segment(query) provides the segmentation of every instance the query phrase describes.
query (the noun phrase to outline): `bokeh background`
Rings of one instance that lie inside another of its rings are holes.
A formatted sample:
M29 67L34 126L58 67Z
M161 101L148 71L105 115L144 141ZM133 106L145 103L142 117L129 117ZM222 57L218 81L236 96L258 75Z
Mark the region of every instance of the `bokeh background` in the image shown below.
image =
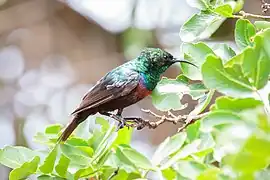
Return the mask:
M9 145L22 145L37 149L43 147L31 141L37 131L43 131L46 125L54 123L66 124L71 119L69 115L77 106L85 92L100 78L111 69L137 56L144 47L159 47L167 50L177 57L181 57L180 50L181 41L178 34L181 26L196 10L188 6L185 0L58 0L0 0L0 148ZM146 155L150 155L157 144L161 142L167 136L176 132L178 126L165 124L154 130L134 131L132 146ZM208 42L214 42L225 41L232 44L234 20L226 20L220 28ZM143 108L155 110L151 104L151 98L147 98L141 102L125 110L124 115L134 115L152 119L139 109ZM246 12L261 14L260 0L246 0L244 8ZM178 65L174 65L163 76L174 77L178 75L180 71ZM190 104L188 108L179 113L187 113L196 104L186 95L182 101ZM8 169L0 166L0 180L7 180Z

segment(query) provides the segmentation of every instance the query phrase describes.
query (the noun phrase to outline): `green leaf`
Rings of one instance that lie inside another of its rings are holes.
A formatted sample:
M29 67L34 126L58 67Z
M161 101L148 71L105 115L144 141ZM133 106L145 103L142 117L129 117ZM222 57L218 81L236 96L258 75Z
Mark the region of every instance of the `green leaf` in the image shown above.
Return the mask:
M209 57L208 55L206 62L203 64L202 69L203 80L205 85L209 88L218 90L218 91L223 93L227 95L238 97L245 97L252 96L252 93L254 89L248 81L247 78L243 77L244 75L242 74L240 65L235 65L232 67L224 68L222 64L222 60L220 58L210 55Z
M151 95L152 97L152 102L155 107L156 108L161 111L167 111L171 109L175 110L179 110L185 108L185 106L180 102L182 98L183 94L183 93L180 92L186 91L187 92L189 90L188 85L180 81L178 81L174 79L162 78L162 79L158 84Z
M197 178L197 180L210 180L208 179L214 180L218 180L218 176L220 172L220 169L214 167L209 169L208 169L202 172Z
M196 179L197 176L201 174L201 173L207 169L207 166L203 164L199 163L195 161L178 161L174 166L175 171L181 175L183 177L190 179Z
M201 42L197 43L186 43L182 44L181 49L182 53L184 53L184 58L189 61L193 63L199 67L199 68L192 66L191 66L187 64L181 63L181 69L184 75L193 80L202 80L202 78L200 70L202 65L205 61L206 57L210 54L214 54L213 50L210 48L205 44Z
M0 150L0 163L4 165L13 169L17 168L21 166L26 162L33 160L33 158L38 154L36 153L30 149L24 147L18 146L7 146Z
M125 158L135 166L138 168L149 170L152 170L153 168L153 167L150 161L144 156L140 153L130 147L122 145L118 146L116 153L119 159L121 160L123 155Z
M186 139L187 135L186 133L177 133L177 134L171 137L167 137L159 146L155 152L152 158L152 161L153 165L157 165L161 162L166 158L180 149L184 143Z
M175 179L177 174L174 170L175 169L170 168L162 170L162 174L164 178L170 180L171 179Z
M187 136L187 140L188 142L192 142L193 140L197 139L200 133L199 128L200 130L200 123L201 123L200 121L196 121L196 122L190 125L186 128Z
M257 30L262 30L270 28L270 22L266 21L255 21L255 23L254 24Z
M75 174L74 177L75 180L78 180L79 178L88 177L92 175L94 175L98 172L96 170L95 172L91 166L89 166L89 167L78 170Z
M228 17L227 18L233 17L233 8L230 6L232 5L226 4L219 6L214 9L214 13L215 12L224 17Z
M202 119L201 122L200 131L205 132L212 132L214 128L221 125L237 123L237 122L241 122L241 118L238 114L230 112L231 111L214 111L216 112L212 112Z
M65 156L62 154L58 163L55 167L55 170L59 176L65 178L67 176L67 172L69 164L70 164L70 160Z
M153 104L158 110L163 111L167 111L171 109L174 110L179 110L185 108L186 106L182 104L181 103L182 96L185 94L189 94L195 99L203 95L207 90L202 84L200 84L188 85L185 80L182 76L181 76L176 79L172 79L164 78L160 81L154 90L152 94L152 102Z
M39 167L40 171L44 173L44 174L48 174L52 172L53 171L56 158L57 154L57 147L58 149L57 145L55 148L51 150L51 151L45 159L42 165Z
M243 54L243 61L242 68L245 75L250 79L250 83L257 89L261 89L262 88L266 85L268 81L268 77L270 73L270 62L270 44L269 40L270 36L270 29L263 33L256 36L254 42L255 42L255 46L256 47L247 49Z
M113 146L119 145L121 144L125 144L129 145L131 140L132 136L133 129L131 128L125 127L121 129L118 132L117 138L116 139L113 144Z
M180 33L180 37L183 42L192 42L194 41L203 39L208 38L215 32L224 21L226 18L223 17L217 14L212 13L208 11L201 11L200 13L196 14L189 19L181 28Z
M243 98L245 99L237 98L233 98L224 96L216 99L216 102L214 106L210 108L213 110L229 110L235 112L237 112L248 109L253 109L259 106L262 106L263 104L261 101L253 99L254 98Z
M106 132L110 127L110 126L109 122L105 119L101 117L96 117L96 121L95 119L96 124L98 124L102 126L102 132Z
M201 142L202 141L198 139L198 140L193 141L192 143L188 144L181 149L166 162L163 164L162 164L160 168L161 170L169 168L171 166L180 160L185 158L194 153L198 152L199 147Z
M254 39L254 43L255 43L254 47L250 47L245 49L244 51L227 62L226 67L231 68L237 64L242 65L239 69L240 72L241 70L241 76L246 77L242 79L247 82L245 83L251 85L254 91L258 90L262 88L267 84L269 75L270 73L270 69L268 68L270 65L270 49L269 51L270 45L269 39L270 37L270 29L258 34ZM238 72L234 72L235 75Z
M197 8L201 10L205 10L209 8L209 6L207 2L209 1L207 0L187 0L187 3L192 7Z
M87 153L84 152L78 148L72 146L67 144L61 144L60 147L62 152L66 157L70 159L71 163L80 165L85 166L86 166L91 162L91 158L89 158Z
M212 98L214 94L214 90L210 90L210 92L201 97L198 101L198 103L195 107L194 110L191 111L189 115L194 116L192 115L197 115L204 111L211 101Z
M115 127L114 126L110 126L110 127L106 132L99 134L101 136L98 139L96 138L94 143L96 148L93 156L93 160L98 161L98 160L103 158L103 157L106 153L112 146L117 137L117 133L114 131Z
M88 146L88 142L86 140L76 137L72 137L70 138L66 141L67 143L68 144L74 146Z
M256 32L256 30L254 26L249 20L244 19L240 19L236 22L235 35L235 41L239 48L243 49L249 46L253 46L253 42L251 40L252 37L255 36Z
M58 138L56 134L47 134L39 132L34 136L34 141L36 142L50 146L54 146L57 141L57 137Z
M239 152L234 155L229 155L224 159L224 163L225 163L231 166L234 170L235 171L240 172L246 174L251 174L255 172L256 171L261 170L268 166L269 165L270 155L270 141L266 138L269 138L267 136L263 137L264 136L260 137L256 135L252 135L247 141ZM251 162L253 163L248 163Z
M42 175L40 176L36 179L41 180L66 180L66 179L58 177L52 176L54 177L47 175Z
M121 161L118 156L122 154L120 153L122 152L118 152L118 155L115 153L111 153L104 164L104 166L108 166L113 168L115 169L119 168L124 170L129 173L136 172L138 172L136 167L126 158L123 156L121 156Z
M38 166L38 164L40 160L41 159L37 156L33 158L30 162L26 162L22 164L23 165L17 168L12 170L9 175L9 179L12 180L19 180L27 178L30 175L35 174Z
M61 131L62 127L62 125L58 124L53 124L55 125L50 125L46 127L45 132L45 134L57 134Z
M229 60L236 55L236 54L233 49L229 46L227 44L219 43L220 44L216 44L213 46L213 50L215 54L221 58L224 64Z

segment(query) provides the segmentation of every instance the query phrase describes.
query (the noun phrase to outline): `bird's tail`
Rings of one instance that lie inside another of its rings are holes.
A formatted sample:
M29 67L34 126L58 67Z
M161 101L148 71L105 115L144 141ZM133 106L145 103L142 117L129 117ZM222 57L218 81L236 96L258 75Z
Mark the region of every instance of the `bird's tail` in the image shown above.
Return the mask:
M86 118L87 117L83 117L78 114L76 114L72 120L64 130L58 139L57 142L58 143L66 141L68 138L81 122L83 122Z

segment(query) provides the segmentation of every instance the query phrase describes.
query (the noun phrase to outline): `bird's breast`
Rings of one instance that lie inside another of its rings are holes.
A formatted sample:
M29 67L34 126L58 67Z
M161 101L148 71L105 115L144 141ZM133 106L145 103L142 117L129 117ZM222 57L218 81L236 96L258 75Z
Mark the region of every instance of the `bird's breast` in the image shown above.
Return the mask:
M136 88L136 94L139 99L142 99L147 96L151 94L153 92L150 90L148 90L145 84L145 82L142 78L139 82L138 86Z

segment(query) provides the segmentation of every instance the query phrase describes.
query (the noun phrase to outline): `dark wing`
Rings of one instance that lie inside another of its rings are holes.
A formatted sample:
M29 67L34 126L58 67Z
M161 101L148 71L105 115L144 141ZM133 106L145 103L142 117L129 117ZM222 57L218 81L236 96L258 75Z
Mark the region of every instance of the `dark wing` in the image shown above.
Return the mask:
M138 72L137 74L137 72L127 68L118 68L113 71L110 72L104 77L99 81L97 83L83 98L81 103L79 107L72 113L73 115L79 113L88 109L94 108L100 106L100 105L115 99L121 96L124 96L128 94L138 85L140 77Z

